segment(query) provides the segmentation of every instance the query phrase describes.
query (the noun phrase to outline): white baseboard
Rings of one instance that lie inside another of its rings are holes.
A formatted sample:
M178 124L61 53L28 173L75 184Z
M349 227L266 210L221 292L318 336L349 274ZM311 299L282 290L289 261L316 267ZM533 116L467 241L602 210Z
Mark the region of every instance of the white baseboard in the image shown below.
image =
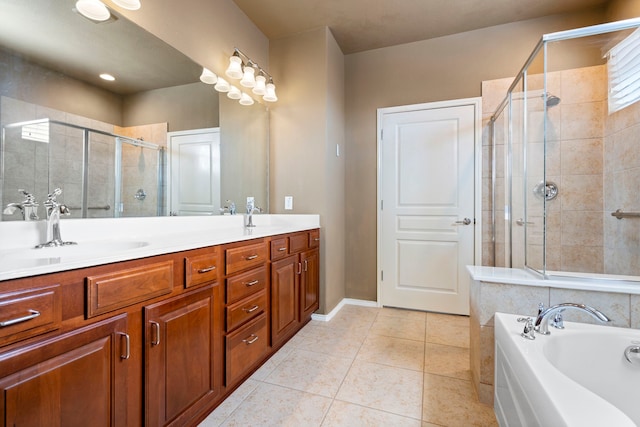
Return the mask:
M345 298L339 302L333 310L327 314L312 314L312 320L323 321L329 322L341 309L345 305L355 305L369 307L378 307L378 303L375 301L361 300L357 299Z

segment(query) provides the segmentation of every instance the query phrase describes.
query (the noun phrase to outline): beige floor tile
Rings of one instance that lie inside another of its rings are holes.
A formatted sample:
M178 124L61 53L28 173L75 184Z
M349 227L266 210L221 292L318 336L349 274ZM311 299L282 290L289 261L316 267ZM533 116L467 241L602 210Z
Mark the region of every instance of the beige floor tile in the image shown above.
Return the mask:
M400 368L365 362L355 360L338 392L336 399L412 418L420 419L421 414L423 373Z
M419 371L423 371L425 347L423 342L390 337L379 335L371 335L366 339L357 355L356 360L381 364Z
M301 341L298 342L297 348L304 350L327 354L329 355L353 359L362 345L366 337L366 333L348 329L313 326L308 328L306 334Z
M444 315L445 314L428 313L427 317L426 338L426 342L467 348L469 347L469 318L466 316Z
M353 359L341 358L319 353L300 350L294 350L282 361L264 381L273 384L287 387L332 398L335 396L351 365Z
M222 425L226 427L237 426L276 426L283 427L320 426L331 404L331 399L313 394L274 385L261 383L242 403Z
M221 425L242 402L260 383L253 380L249 379L242 384L209 415L203 422L199 424L199 427L217 427Z
M422 425L420 420L409 418L374 409L364 407L341 401L334 401L321 427L361 427L384 426L407 427L421 427Z
M439 344L425 343L425 357L424 372L466 380L471 380L470 362L469 355L469 349L460 347L441 345Z
M341 310L334 318L327 322L318 322L313 325L336 329L344 329L364 334L368 332L375 319L378 316L367 314L353 315L349 313L345 313Z
M423 321L426 319L427 313L425 312L410 310L395 308L388 307L384 307L379 310L378 317L384 316L389 317L398 317L410 319L419 321Z
M408 318L385 316L378 316L373 324L369 333L371 335L381 335L398 338L407 339L424 342L425 336L425 321L421 320L407 319Z
M286 345L280 349L263 364L250 378L255 380L264 381L265 378L272 373L275 369L295 348Z
M498 425L492 407L479 403L471 385L470 381L463 380L425 373L424 384L424 394L422 414L422 420L428 422L451 427L490 427Z

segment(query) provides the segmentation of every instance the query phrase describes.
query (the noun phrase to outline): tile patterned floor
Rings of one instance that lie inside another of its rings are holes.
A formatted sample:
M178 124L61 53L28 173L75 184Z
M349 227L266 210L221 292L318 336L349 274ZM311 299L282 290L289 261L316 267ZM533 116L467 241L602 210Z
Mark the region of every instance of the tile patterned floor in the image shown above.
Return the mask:
M347 305L329 322L312 321L307 325L201 423L199 427L228 426L303 426L307 427L408 426L425 427L438 426L465 427L476 426L483 427L498 426L492 408L479 403L470 381L469 358L469 321L467 317L384 308L375 308Z

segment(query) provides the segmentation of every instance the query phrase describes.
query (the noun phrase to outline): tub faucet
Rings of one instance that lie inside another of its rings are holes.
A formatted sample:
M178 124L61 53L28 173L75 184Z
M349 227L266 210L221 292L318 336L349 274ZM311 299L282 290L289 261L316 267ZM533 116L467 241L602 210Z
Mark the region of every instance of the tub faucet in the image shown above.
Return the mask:
M48 198L44 205L46 209L47 217L47 240L46 242L36 246L36 248L51 247L70 245L77 244L74 242L65 242L61 239L60 230L60 215L70 215L70 211L66 205L58 203L55 198L63 192L60 188L56 188L52 193L48 195Z
M601 322L607 322L611 321L608 317L598 310L592 307L583 304L567 303L561 303L545 309L540 308L534 326L535 331L544 335L549 335L550 333L548 329L549 323L549 319L553 316L553 325L558 328L563 328L561 313L567 309L574 309L585 312Z
M18 210L20 210L22 215L22 219L28 221L37 221L39 218L37 212L39 204L35 200L34 196L28 192L23 189L17 190L24 195L25 199L22 203L9 203L3 211L3 214L8 215L12 215Z

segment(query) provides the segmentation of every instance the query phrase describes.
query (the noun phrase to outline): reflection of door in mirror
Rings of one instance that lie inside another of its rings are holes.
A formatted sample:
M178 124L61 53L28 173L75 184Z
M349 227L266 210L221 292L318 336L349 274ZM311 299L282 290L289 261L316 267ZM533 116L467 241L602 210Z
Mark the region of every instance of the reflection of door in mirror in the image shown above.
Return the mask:
M219 128L212 128L175 132L170 132L168 136L169 156L169 175L170 215L211 215L219 213L220 209L220 132Z

